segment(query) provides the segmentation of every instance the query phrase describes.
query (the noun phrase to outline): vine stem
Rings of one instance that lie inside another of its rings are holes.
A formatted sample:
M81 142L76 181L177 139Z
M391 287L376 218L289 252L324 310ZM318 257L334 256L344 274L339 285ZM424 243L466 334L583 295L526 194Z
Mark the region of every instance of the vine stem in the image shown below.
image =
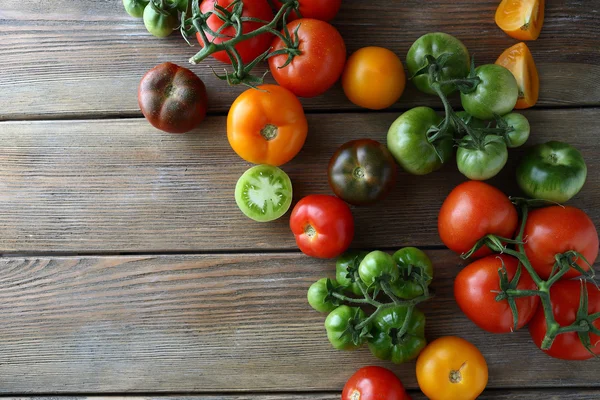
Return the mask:
M524 240L524 233L527 220L529 207L526 202L520 204L521 216L521 223L518 234L515 240L517 251L506 247L501 243L503 239L490 235L480 241L494 251L515 257L525 268L538 288L538 290L528 290L512 289L506 290L506 295L515 298L533 296L538 296L542 305L546 321L547 329L546 334L540 346L542 350L546 350L550 348L556 337L560 334L571 332L590 332L590 322L594 320L594 315L587 316L587 319L577 320L572 324L568 326L561 327L555 319L550 294L550 290L553 284L559 281L571 268L570 263L564 259L564 255L557 255L557 260L555 265L559 269L545 282L535 270L525 253ZM472 250L473 251L481 245L476 244ZM588 300L583 298L583 290L582 293L582 302Z
M283 5L272 20L268 24L264 25L253 31L245 33L241 33L241 25L240 28L239 33L230 39L217 44L209 41L202 43L205 47L188 60L192 64L198 64L212 54L221 51L229 49L242 42L265 33L273 33L279 22L289 9L293 8L295 5L293 1L288 2L284 2Z

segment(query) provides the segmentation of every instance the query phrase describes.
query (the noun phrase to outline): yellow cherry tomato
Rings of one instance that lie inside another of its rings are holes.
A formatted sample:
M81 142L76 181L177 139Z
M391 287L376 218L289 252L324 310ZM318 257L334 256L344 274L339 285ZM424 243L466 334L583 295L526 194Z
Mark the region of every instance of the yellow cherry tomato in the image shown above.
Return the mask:
M349 100L359 106L370 109L377 110L389 107L399 99L405 88L406 78L402 62L392 51L379 47L365 47L355 52L347 61L342 78L342 83L344 91Z
M461 338L448 336L440 338L430 343L420 354L416 366L416 372L418 383L423 393L431 400L474 400L482 393L488 383L488 367L482 354L473 344Z

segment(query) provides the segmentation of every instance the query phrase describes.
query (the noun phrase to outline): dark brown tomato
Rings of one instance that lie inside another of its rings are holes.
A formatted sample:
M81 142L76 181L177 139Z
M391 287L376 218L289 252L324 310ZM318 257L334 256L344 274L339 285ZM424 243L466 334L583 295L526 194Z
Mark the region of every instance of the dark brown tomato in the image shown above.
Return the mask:
M369 139L360 139L345 143L336 152L330 160L328 171L330 185L337 196L349 203L355 205L366 205L371 204L385 197L395 185L397 176L397 168L393 157L387 148L379 142Z
M148 121L156 128L169 133L186 133L197 127L205 119L207 108L207 96L205 86L201 79L191 71L172 63L166 62L155 67L147 72L141 80L138 91L138 100L140 109Z

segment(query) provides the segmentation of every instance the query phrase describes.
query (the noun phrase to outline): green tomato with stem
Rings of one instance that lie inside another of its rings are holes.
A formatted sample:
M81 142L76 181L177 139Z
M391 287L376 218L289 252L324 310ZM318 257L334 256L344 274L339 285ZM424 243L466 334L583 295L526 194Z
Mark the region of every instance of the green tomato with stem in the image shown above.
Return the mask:
M381 287L382 282L390 284L394 283L399 278L399 271L391 255L382 251L375 250L366 255L360 264L358 270L360 278L368 287L375 286Z
M328 339L334 348L340 350L354 350L362 346L366 340L362 332L368 332L368 328L359 330L355 327L366 318L364 311L357 307L351 307L346 305L342 305L330 312L325 321L325 326Z
M587 175L587 167L584 159L580 152L569 144L557 141L552 141L537 145L530 149L521 162L517 169L517 180L518 184L525 194L531 198L540 199L561 203L567 202L579 192L585 183Z
M395 120L388 130L387 143L388 148L400 166L409 173L417 175L424 175L437 170L443 165L442 159L444 163L452 157L454 143L453 138L449 135L431 143L428 139L428 131L439 126L443 119L432 109L427 107L417 107L407 111Z
M476 68L473 75L478 78L479 82L473 90L466 92L461 92L461 102L464 110L474 117L483 120L492 120L497 115L502 116L512 111L518 99L519 91L517 82L513 74L507 69L499 65L493 64L487 64Z
M460 172L471 180L486 180L491 178L498 174L506 164L508 157L508 152L505 140L501 137L496 135L487 135L481 144L475 144L471 139L463 139L463 143L459 147L457 151L457 165Z
M179 21L176 7L166 10L158 8L152 1L145 7L143 17L145 26L149 33L157 37L161 38L169 36L179 25Z
M137 18L142 18L144 13L145 8L148 4L150 0L123 0L123 4L126 11L130 16Z
M368 252L362 251L351 250L346 252L336 260L336 281L347 291L359 296L363 294L357 281L360 277L358 275L358 267Z
M412 81L419 90L425 93L432 94L436 94L436 91L432 88L428 72L428 61L427 56L431 56L442 63L438 71L438 78L443 81L455 79L464 78L468 75L470 67L470 59L468 51L464 44L458 39L445 33L437 32L423 35L413 43L408 52L406 59L407 68ZM441 85L441 90L447 95L451 93L456 89L453 84Z
M433 265L430 259L424 252L417 248L413 247L405 247L396 252L392 255L400 274L399 278L392 286L392 292L398 297L405 299L411 299L420 296L424 294L423 285L428 288L433 278Z
M512 112L501 117L504 123L502 125L507 126L509 130L507 134L507 144L509 148L514 148L522 146L528 139L530 134L530 125L528 119L521 114Z
M403 305L385 309L377 314L372 323L371 336L368 342L368 346L374 356L383 360L389 360L396 364L404 363L415 359L425 347L427 343L425 336L425 315L416 308L412 310L412 315L408 315L409 306ZM401 332L404 325L405 331ZM406 324L405 323L406 318L409 318Z
M322 278L310 286L307 293L307 299L312 308L319 312L323 313L332 311L340 305L340 300L330 294L340 286L336 281L326 278Z

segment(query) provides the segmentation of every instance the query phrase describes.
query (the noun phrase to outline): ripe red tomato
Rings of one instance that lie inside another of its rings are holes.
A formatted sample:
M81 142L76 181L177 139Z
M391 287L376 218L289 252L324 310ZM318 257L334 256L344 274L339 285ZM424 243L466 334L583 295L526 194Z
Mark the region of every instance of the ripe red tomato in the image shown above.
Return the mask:
M319 258L334 258L343 253L351 244L354 234L354 222L352 214L347 204L337 197L326 195L309 195L300 200L293 209L290 220L290 227L295 236L298 247L307 255Z
M244 63L249 63L263 53L268 49L272 40L272 34L265 33L260 35L238 43L235 47L239 53ZM250 17L260 19L266 21L271 21L274 17L272 10L267 0L244 0L242 17ZM235 0L203 0L200 6L201 12L205 13L213 10L215 4L226 8ZM207 23L209 28L216 32L223 25L223 21L217 16L213 14L208 18ZM242 29L243 33L249 33L265 25L259 22L252 22L248 21L242 23ZM211 55L216 59L225 63L231 64L231 60L225 51L221 51ZM231 26L225 28L220 32L224 35L235 36L235 28ZM217 44L230 39L207 35L209 40ZM196 33L197 39L201 46L204 46L199 33Z
M533 267L542 279L548 279L552 271L555 260L555 255L564 253L570 250L574 250L582 254L590 264L594 263L598 255L599 245L598 233L593 223L586 213L579 209L568 206L553 206L531 211L528 217L524 233L525 242L524 247L527 255ZM569 279L581 275L578 271L572 268L562 278ZM585 270L589 270L587 263L580 258L577 264Z
M299 25L300 27L297 33L299 38L298 49L300 54L294 57L290 64L282 68L288 57L286 53L268 58L270 70L278 84L288 89L298 96L303 97L313 97L321 94L328 90L340 77L343 71L346 59L346 47L343 39L337 30L331 25L320 20L303 18L292 22L287 25L289 32L293 33ZM282 39L276 36L272 44L273 51L277 51L286 47Z
M504 263L509 281L514 277L518 267L518 262L516 258L505 255L490 255L472 263L460 271L454 282L454 295L459 306L471 321L484 330L494 333L505 333L512 332L514 327L512 311L507 300L497 301L495 299L500 290L500 279L498 273ZM518 320L517 329L521 328L527 324L536 312L539 302L539 296L533 296L519 298L515 300L518 312ZM522 290L536 290L537 286L523 267L517 289Z
M368 366L360 369L353 375L350 378L344 386L341 398L343 400L411 400L406 392L401 382L392 371L385 368L374 366Z
M300 13L303 18L311 18L325 21L329 21L336 16L341 6L342 0L299 0L300 7L299 8ZM288 21L292 21L298 18L297 14L292 11L288 18ZM277 0L275 4L279 10L283 4L281 1Z
M467 252L475 245L478 240L488 234L493 234L508 238L512 237L518 225L518 216L515 208L507 196L499 190L488 184L478 181L467 181L454 188L445 200L440 210L438 221L438 229L441 240L447 247L459 254ZM485 246L472 255L475 258L484 256L492 252Z
M560 326L567 326L576 321L579 307L581 291L581 283L578 279L573 281L560 281L551 287L550 294L554 317ZM543 351L552 357L569 360L585 360L593 357L582 344L576 332L570 332L558 335L549 349ZM542 306L540 307L528 326L530 333L535 344L540 348L547 331L547 326ZM588 297L588 315L600 312L600 291L593 283L587 283ZM600 355L600 335L590 334L593 354ZM596 328L600 329L600 319L596 319L593 324Z
M207 109L207 96L205 86L201 79L188 69L184 68L172 63L166 62L155 67L148 71L141 80L138 90L138 104L144 116L156 128L169 133L185 133L195 128L204 120Z

